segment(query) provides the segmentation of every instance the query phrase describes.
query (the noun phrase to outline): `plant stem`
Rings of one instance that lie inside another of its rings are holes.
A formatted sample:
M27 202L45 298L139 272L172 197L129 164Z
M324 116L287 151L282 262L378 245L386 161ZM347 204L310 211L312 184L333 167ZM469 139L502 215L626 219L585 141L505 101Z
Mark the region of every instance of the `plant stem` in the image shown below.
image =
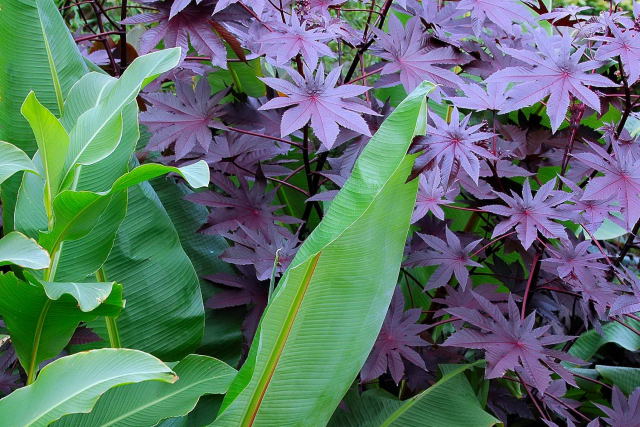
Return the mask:
M618 257L615 262L615 266L619 266L624 259L626 255L633 245L633 243L637 234L640 229L640 219L634 226L623 247Z
M525 292L523 298L521 310L521 319L525 320L526 314L526 309L528 297L530 293L530 290L534 280L537 276L539 268L539 261L541 257L542 250L538 250L534 256L532 263L528 280L526 285Z
M114 348L118 348L122 347L119 334L116 318L111 316L105 316L105 320L110 346L110 347ZM97 270L95 274L96 278L99 282L106 282L106 276L103 267Z
M38 367L36 362L39 349L40 341L46 317L50 308L52 300L47 298L47 299L42 308L35 327L31 355L27 372L27 385L31 384L35 380ZM54 280L57 268L62 243L51 251L51 260L49 268L45 272L43 278L44 280L49 282Z

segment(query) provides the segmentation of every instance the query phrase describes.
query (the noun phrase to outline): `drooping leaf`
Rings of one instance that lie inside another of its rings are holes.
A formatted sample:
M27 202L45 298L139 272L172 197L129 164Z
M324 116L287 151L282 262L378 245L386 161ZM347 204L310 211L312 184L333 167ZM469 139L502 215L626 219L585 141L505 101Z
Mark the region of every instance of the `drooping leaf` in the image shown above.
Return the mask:
M48 252L41 247L35 240L29 238L23 234L18 232L11 232L0 239L0 265L13 264L23 267L37 270L49 267L50 260Z
M17 172L26 171L37 173L36 168L32 161L24 152L14 145L0 140L0 184Z
M76 300L81 311L86 312L94 310L106 300L110 295L115 284L114 282L79 283L69 282L52 282L40 281L48 298L52 300L58 300L65 294L73 296Z
M61 292L54 292L59 298L55 300L50 299L39 282L31 283L20 280L12 273L6 273L0 276L0 313L4 320L21 363L30 376L34 375L40 362L57 356L67 344L78 324L82 321L89 321L100 315L117 315L122 307L122 287L118 285L112 286L112 291L102 304L93 310L88 312L81 311L78 306L79 302L74 296ZM79 289L80 300L84 299Z
M223 394L236 374L236 370L216 359L207 356L189 355L172 368L178 378L175 383L152 381L118 387L108 391L100 398L90 414L78 414L65 417L53 425L57 427L68 426L80 427L82 426L91 427L116 425L121 426L149 426L154 425L164 419L185 415L193 409L201 396L207 394Z
M53 208L55 219L54 226L45 236L43 243L48 249L56 249L63 240L76 240L86 235L91 231L110 202L113 196L131 187L164 174L171 172L177 173L189 183L196 187L207 185L209 180L209 170L205 161L201 160L195 163L178 168L159 164L148 163L137 167L118 178L108 191L97 193L82 191L62 191L54 201Z
M356 163L353 173L333 202L326 216L299 250L289 269L283 277L262 319L247 360L231 387L215 425L234 425L301 423L314 425L326 423L365 361L383 321L385 307L389 304L396 281L417 188L417 182L406 183L414 156L405 156L411 139L424 130L426 104L424 97L434 86L426 81L392 113L369 143ZM376 249L383 241L386 250L382 252ZM385 227L374 226L382 222L386 223ZM288 402L284 407L275 402ZM340 329L329 326L341 324Z
M617 322L610 322L602 326L602 334L594 329L588 331L582 334L573 344L569 350L569 354L586 361L591 359L595 355L599 348L608 343L614 343L623 348L630 351L638 351L640 348L640 337L632 331ZM640 323L630 319L625 320L636 329L640 327Z
M128 67L120 78L106 84L95 106L83 112L78 118L70 133L69 153L66 157L66 173L69 174L73 167L77 164L89 165L102 160L114 151L120 140L123 132L122 115L123 109L135 99L141 89L158 75L174 67L178 64L180 56L180 48L172 48L159 51L136 58Z
M344 406L337 408L328 424L329 427L379 427L384 421L390 415L404 403L396 397L382 389L371 389L367 390L361 394L358 390L352 389L347 394L343 400Z
M172 382L177 379L171 370L161 361L150 355L136 350L126 349L100 349L79 353L61 358L46 366L33 384L18 390L0 400L0 409L3 424L17 426L45 426L65 415L80 412L89 412L102 394L110 388L123 384L153 380L167 382Z
M118 319L124 345L146 349L161 357L176 361L196 349L203 334L204 310L197 276L188 258L180 246L176 233L162 206L147 183L129 189L129 207L113 250L111 242L117 231L113 227L125 213L123 205L105 210L112 217L105 223L110 227L95 229L84 238L63 244L58 281L84 281L86 272L93 273L111 251L111 257L106 268L107 279L123 283L127 290L127 312ZM89 70L52 0L33 2L12 1L3 6L0 16L0 33L8 49L16 51L11 56L0 55L0 100L1 139L11 141L31 155L36 150L32 132L19 113L19 107L32 87L41 101L55 112L59 112L52 80L44 37L55 39L49 46L52 50L63 98L71 98L70 88ZM125 118L121 142L116 151L98 163L82 167L77 190L106 191L119 176L128 170L138 137L137 121ZM75 99L84 102L64 107L73 118L63 113L62 124L73 126L76 117L95 105L100 92L112 79L94 77L94 82L83 87L95 87L96 91L79 91ZM27 235L34 237L47 226L43 208L26 207L27 215L15 215L32 230ZM13 222L12 200L17 192L18 184L8 189L3 185L3 209L6 229L10 229ZM44 7L41 20L35 3ZM15 31L15 22L22 22L20 33ZM137 107L134 102L127 107L137 114ZM158 340L159 336L172 336L170 340ZM38 176L26 173L37 180ZM69 265L79 267L70 270Z
M49 109L60 116L62 112L60 108L71 87L88 69L53 0L38 0L36 1L13 1L4 3L0 17L0 38L6 51L13 54L0 56L0 139L11 142L31 156L36 152L36 143L28 123L20 113L20 107L30 91L34 92L40 101ZM20 31L16 31L16 22L21 22Z

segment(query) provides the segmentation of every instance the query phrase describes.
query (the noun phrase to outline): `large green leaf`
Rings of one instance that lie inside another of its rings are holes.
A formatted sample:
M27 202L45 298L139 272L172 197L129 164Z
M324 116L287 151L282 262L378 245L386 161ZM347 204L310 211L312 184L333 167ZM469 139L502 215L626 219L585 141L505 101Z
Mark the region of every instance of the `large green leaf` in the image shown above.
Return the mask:
M2 2L2 11L0 15L0 44L3 48L0 52L0 139L10 141L29 155L33 155L36 150L36 144L31 130L27 122L20 113L20 107L29 91L34 91L42 103L54 113L59 114L61 102L77 79L87 72L85 62L65 24L52 0L7 0ZM18 176L2 184L2 193L4 224L4 230L13 230L13 209L20 180ZM20 23L20 31L16 31L16 23Z
M36 97L34 92L30 92L26 98L21 108L21 112L28 121L33 131L41 157L44 172L45 184L45 209L49 204L53 200L59 189L62 181L64 170L64 163L69 144L69 136L60 121L45 107L41 104Z
M361 394L357 389L353 389L345 396L344 405L336 409L328 425L331 427L378 427L393 413L404 403L396 398L397 397L381 389L374 389L368 390Z
M78 300L67 293L58 293L58 299L50 299L40 283L30 283L20 280L12 273L6 273L0 276L0 314L5 322L20 361L30 377L34 376L40 362L57 356L66 345L80 322L93 320L100 315L117 315L122 307L122 287L118 285L113 286L109 295L100 306L89 312L83 312L79 307Z
M175 167L158 164L145 164L137 167L118 178L109 190L99 193L84 191L63 191L54 199L53 208L55 220L53 228L41 240L44 246L50 250L56 248L65 240L76 240L88 234L95 226L114 196L130 187L171 172L179 174L190 184L197 187L206 186L209 180L209 167L203 159L192 164L181 167Z
M36 144L27 121L20 115L20 107L29 92L33 91L47 108L57 114L61 114L57 97L65 97L75 82L88 71L84 61L72 37L52 0L5 0L0 15L0 44L2 48L0 55L0 139L9 141L31 155L36 151ZM16 23L20 23L20 31L16 31Z
M35 166L29 157L24 152L14 145L0 140L0 184L17 172L24 171L29 171L35 173L37 173Z
M216 359L210 357L197 355L189 355L173 368L179 380L172 384L156 382L148 382L120 387L111 390L104 394L97 403L91 413L67 416L54 425L57 426L90 427L123 426L152 426L164 419L185 415L193 409L202 395L207 394L221 394L225 392L236 373L235 369Z
M616 322L610 322L602 326L602 335L595 330L590 330L582 334L573 344L569 350L570 354L585 361L589 361L596 353L601 346L610 343L614 343L629 351L638 351L640 348L640 336L624 326ZM636 329L640 327L640 322L630 319L626 320Z
M413 156L407 156L407 150L414 136L424 131L426 108L425 95L434 87L425 81L385 120L356 163L352 174L332 203L324 219L304 243L279 284L277 291L263 316L247 361L232 384L215 425L227 426L270 425L324 425L362 367L380 329L396 283L417 189L417 182L406 182L413 163Z
M139 351L127 349L100 349L79 353L59 359L44 367L38 378L33 384L15 391L0 401L1 424L5 426L45 426L65 415L82 412L89 412L99 397L106 391L118 385L153 380L168 382L176 381L176 375L161 361L150 355Z
M71 141L66 163L68 170L77 164L93 164L105 158L115 150L121 137L123 129L122 112L126 105L134 101L141 88L158 75L176 66L180 60L180 48L172 48L155 52L136 58L127 68L121 77L106 84L95 106L83 112L78 118L70 134Z
M36 241L18 232L11 232L0 239L0 265L12 264L27 268L38 270L49 267L50 260L48 252L38 245Z
M640 368L614 366L596 365L595 369L601 376L620 388L625 394L630 394L640 386Z
M115 245L104 266L106 277L124 284L127 306L117 320L123 346L135 348L152 353L164 360L178 360L196 349L202 338L204 326L204 309L198 280L192 265L181 246L176 232L166 212L149 183L130 188L127 214L118 232ZM92 324L101 335L106 336L105 331L101 324Z
M444 376L435 384L423 392L413 397L407 401L387 418L380 427L411 427L419 425L426 427L444 427L491 426L501 422L483 410L473 389L464 374L465 371L474 366L474 364L458 366L441 366Z
M126 312L118 319L124 344L147 350L163 358L178 360L197 348L203 334L204 312L198 279L188 258L180 246L176 232L164 209L147 183L129 189L129 209L106 267L107 279L123 283L128 301ZM36 150L33 135L27 123L17 112L31 87L45 106L55 113L59 113L43 36L43 27L47 32L47 37L55 42L49 43L63 95L66 100L62 122L70 133L77 117L97 105L102 93L114 79L94 77L77 88L75 96L70 90L88 70L68 30L51 0L40 0L36 3L43 8L39 16L35 3L29 0L9 0L3 4L0 16L0 38L3 48L0 52L0 138L12 142L30 154ZM55 280L64 281L83 281L83 272L96 270L111 250L111 241L116 232L112 226L106 228L98 226L82 239L64 243ZM127 171L138 137L138 126L135 120L124 118L121 142L115 152L97 163L82 167L77 190L104 191L109 189L117 177ZM19 230L31 237L37 237L39 231L46 229L46 217L43 207L33 203L33 194L39 189L38 175L26 174L37 179L23 181L21 192L28 194L21 198L27 215L16 213L15 218L23 223ZM3 208L6 229L11 229L14 216L13 205L18 186L3 185ZM112 218L104 224L112 224L125 213L121 205L105 210ZM137 115L137 108L133 100L127 108ZM21 22L21 32L15 33L15 22Z
M464 372L480 363L466 365L441 365L443 376L438 382L423 392L405 401L400 401L394 396L382 390L369 390L360 395L356 390L348 394L345 401L346 409L337 409L333 416L329 425L333 427L373 427L390 426L399 427L403 426L446 427L491 426L500 421L483 410L473 389L464 374Z
M114 282L74 283L76 282L52 282L40 281L48 298L52 300L57 300L66 294L71 295L76 301L81 311L85 312L89 312L95 309L105 301L110 295L115 284Z

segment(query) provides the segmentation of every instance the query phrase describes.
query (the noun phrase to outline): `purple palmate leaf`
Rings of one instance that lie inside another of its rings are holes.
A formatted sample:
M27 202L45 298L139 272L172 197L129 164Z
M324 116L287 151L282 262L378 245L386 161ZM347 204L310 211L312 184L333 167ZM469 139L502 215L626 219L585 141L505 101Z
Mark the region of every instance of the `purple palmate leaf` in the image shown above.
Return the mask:
M603 60L619 56L625 72L628 77L628 84L634 84L640 77L640 33L635 29L622 29L611 21L608 26L613 37L594 37L595 40L599 40L605 42L596 52L596 59Z
M301 222L297 218L274 214L282 207L272 205L274 193L265 191L266 184L261 180L257 180L251 187L246 178L238 179L240 186L236 187L228 178L215 172L211 177L211 182L225 192L228 196L212 191L201 192L188 195L185 199L213 208L211 213L201 231L206 234L218 234L232 232L238 229L241 225L252 230L269 230L278 221L289 224Z
M321 62L314 74L310 68L305 66L304 76L292 69L287 70L294 83L278 78L261 78L265 83L285 95L271 100L259 108L262 110L294 106L283 113L281 124L281 136L286 136L301 128L310 121L315 134L327 149L331 149L339 133L339 125L368 136L371 135L368 126L360 114L366 114L377 115L377 113L358 101L356 97L367 92L370 88L366 86L350 84L344 84L336 87L341 71L341 67L336 67L325 77L324 66Z
M494 155L480 144L489 139L495 134L480 131L483 124L469 126L470 114L460 120L460 112L454 107L449 124L435 113L429 114L435 126L428 125L426 136L420 137L416 140L417 147L425 149L425 153L419 159L425 165L433 160L441 167L443 178L448 182L454 175L454 163L458 163L474 182L478 183L480 164L478 156L487 159L496 159Z
M431 170L424 173L419 176L419 186L416 201L416 205L410 222L414 223L424 217L428 212L432 212L435 217L441 220L445 219L444 212L440 206L452 203L452 201L446 199L448 193L443 187L441 173L437 166Z
M596 406L602 410L607 416L602 419L613 427L638 427L640 418L640 387L636 388L627 399L622 391L615 385L612 394L612 407L610 408L604 405L596 403Z
M427 325L416 324L420 316L421 310L417 309L404 310L404 298L400 288L396 288L392 301L377 339L372 350L361 371L361 382L365 383L372 380L389 371L396 384L402 379L405 370L403 360L404 359L423 369L426 369L424 361L412 347L418 347L428 345L418 334L427 329Z
M617 85L601 75L587 72L600 67L600 61L588 61L580 62L586 48L580 47L572 53L572 37L566 36L555 40L542 31L535 31L534 37L538 50L534 51L502 47L504 52L530 65L534 68L516 67L509 67L498 71L488 78L487 82L502 82L506 83L523 82L509 91L510 100L507 105L503 108L503 112L513 111L533 104L548 96L547 111L554 132L559 128L564 119L570 103L570 95L573 95L585 104L597 111L600 111L600 100L597 94L592 91L588 86L603 87L612 87Z
M460 87L466 96L462 97L447 97L456 107L468 109L476 111L490 110L499 111L503 109L508 101L505 92L509 84L503 82L498 83L488 83L485 90L479 85L472 83L460 85Z
M122 21L123 24L131 25L136 24L158 22L158 25L146 31L140 39L140 53L148 53L162 41L165 47L181 47L183 59L187 54L189 49L189 41L199 54L210 56L212 64L226 69L227 53L223 43L218 35L212 28L211 22L217 22L221 25L226 19L221 13L212 18L215 2L211 0L200 1L196 4L183 0L178 0L173 2L169 1L148 3L148 6L158 10L158 13L144 13L130 17Z
M529 180L527 178L524 183L521 197L513 193L511 197L501 193L496 193L508 206L494 205L484 206L483 209L496 214L508 217L494 227L492 237L496 237L507 232L514 226L517 234L525 249L529 248L536 239L538 231L547 238L567 238L563 226L552 221L552 219L566 219L567 215L556 206L571 198L571 194L553 190L556 180L552 180L540 187L535 196L532 196Z
M249 311L243 323L242 328L248 342L250 342L256 330L261 316L267 304L268 294L268 283L257 280L252 267L248 266L238 266L239 275L235 275L226 273L218 273L206 276L204 278L214 283L225 286L224 290L216 293L206 301L205 306L212 309L218 309L241 306L247 306Z
M449 87L457 87L463 83L462 79L451 71L439 66L465 63L464 56L456 52L450 47L446 47L428 50L423 45L424 31L420 19L416 17L410 19L405 28L393 13L390 17L389 30L388 34L377 29L373 29L377 36L377 55L388 61L382 70L382 75L399 73L400 82L408 93L419 85L424 79Z
M588 143L594 153L580 153L573 155L577 160L590 167L603 173L603 176L598 176L590 180L580 200L610 200L612 195L617 195L617 199L621 204L627 227L629 231L640 218L640 158L635 158L631 153L620 151L617 144L613 144L614 156L596 144Z
M261 52L272 58L276 58L276 65L281 66L285 65L293 58L300 53L308 65L312 68L316 66L319 57L325 56L334 57L334 54L324 42L332 38L331 36L323 33L316 28L310 29L305 21L301 22L295 13L291 13L288 24L279 23L273 27L273 31L264 34L259 41L262 45Z
M264 231L254 231L241 225L239 232L228 237L237 244L225 250L221 256L221 260L237 265L254 265L258 280L269 280L274 268L277 275L283 274L295 255L299 241L297 237L283 227L272 227ZM276 254L278 261L275 266Z
M227 90L221 91L211 97L209 84L206 78L201 78L194 89L191 82L176 80L176 95L165 93L155 93L144 95L145 100L151 103L151 108L140 114L140 122L147 126L152 133L147 149L162 151L173 145L176 160L180 160L192 152L201 153L207 152L212 139L211 128L223 129L224 125L218 120L224 113L223 106L218 104L226 94Z
M546 248L551 256L542 260L543 265L548 265L549 270L553 271L562 279L572 279L577 280L585 284L592 283L598 278L604 278L604 274L608 269L607 265L597 261L605 257L599 253L590 253L589 250L593 246L590 240L580 242L576 244L570 240L562 239L560 247L554 247L548 244Z
M471 16L474 21L473 25L476 35L481 34L483 25L487 19L495 24L509 34L513 34L513 22L517 23L530 22L532 18L530 11L518 0L461 0L458 4L458 9L471 12Z
M484 350L487 362L486 377L490 379L503 376L507 370L523 373L542 394L549 385L553 371L568 383L575 385L572 375L554 360L558 359L578 363L582 362L565 353L545 347L570 340L570 337L546 334L550 326L535 327L535 312L521 320L519 311L511 296L508 303L508 317L504 316L500 310L490 301L477 294L476 298L483 311L465 308L447 308L445 311L480 329L461 328L448 338L442 345L471 348Z
M408 257L406 265L411 267L437 265L438 267L434 273L430 277L425 289L427 290L446 285L454 274L463 289L469 280L469 274L466 267L483 267L480 264L472 260L470 254L473 249L480 243L481 239L472 242L463 247L457 235L451 231L446 226L445 231L447 241L445 242L441 239L431 235L418 234L432 250L421 252L415 252Z

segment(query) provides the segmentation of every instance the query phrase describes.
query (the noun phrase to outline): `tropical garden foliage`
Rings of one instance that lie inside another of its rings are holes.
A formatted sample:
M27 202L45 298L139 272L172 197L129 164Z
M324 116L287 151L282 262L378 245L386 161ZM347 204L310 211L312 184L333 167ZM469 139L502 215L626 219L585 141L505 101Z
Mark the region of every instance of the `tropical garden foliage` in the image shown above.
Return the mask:
M0 174L2 213L0 248L0 426L438 426L545 425L634 426L640 423L640 3L613 0L580 4L547 0L163 0L3 0L0 4Z

